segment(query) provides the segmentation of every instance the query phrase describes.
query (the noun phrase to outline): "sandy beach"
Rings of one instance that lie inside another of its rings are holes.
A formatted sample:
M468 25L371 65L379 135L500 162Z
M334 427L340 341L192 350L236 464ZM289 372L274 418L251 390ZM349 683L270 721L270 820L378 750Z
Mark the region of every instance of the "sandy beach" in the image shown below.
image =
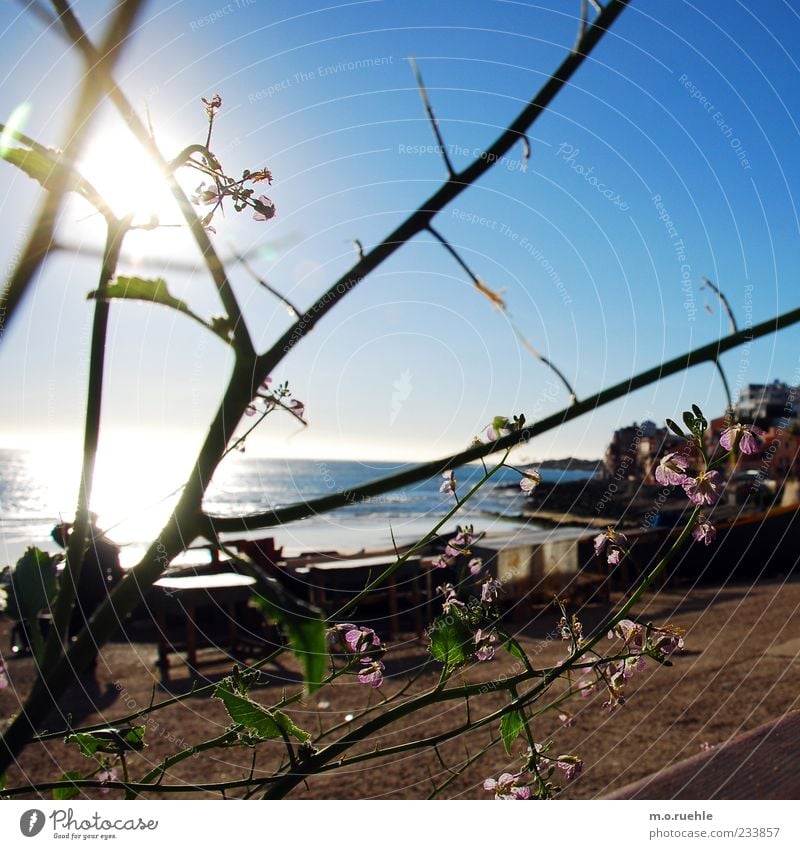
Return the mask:
M669 668L653 664L630 681L627 703L612 714L602 709L602 695L569 703L577 718L574 728L562 728L552 710L535 721L535 735L561 752L578 754L586 762L583 774L564 791L564 798L597 798L779 716L798 707L796 673L800 650L800 581L791 578L745 585L673 588L647 598L636 614L657 624L671 623L685 629L685 650ZM75 687L61 702L47 724L53 731L63 726L67 715L77 724L111 721L156 700L192 689L191 679L180 655L172 655L169 685L160 685L153 642L119 640L104 648L99 672L100 692L86 693ZM439 746L439 755L427 749L408 752L390 761L383 757L319 775L293 792L296 798L424 798L450 776L445 767L456 768L489 741L489 730L480 728L461 740ZM412 636L393 642L386 657L387 679L379 692L348 679L327 687L300 703L291 715L297 724L315 733L347 722L346 716L401 689L426 656L426 642ZM229 722L220 702L197 694L146 719L148 747L129 761L132 778L176 751L222 732ZM208 783L246 777L253 763L253 750L237 746L190 757L172 769L164 784L186 784L190 797L220 795L191 789L193 782ZM58 740L30 747L8 777L8 786L53 779L64 770L86 770L87 761L73 747ZM519 742L510 758L499 744L488 751L440 794L445 798L485 799L484 778L519 769ZM406 726L386 729L376 741L383 747L442 732L464 720L464 704L450 703L418 713ZM554 609L535 608L519 636L537 665L548 665L563 656L563 645L545 639L557 619ZM264 667L264 682L251 695L267 705L298 687L299 671L289 659L284 665ZM229 674L233 661L223 651L210 647L200 651L201 672L211 681ZM464 679L474 681L498 676L512 667L515 661L500 652L493 661L465 669ZM26 693L31 681L31 659L9 659L9 671L17 692ZM254 775L266 775L284 744L265 743L258 750ZM0 713L7 717L18 706L12 687L0 691ZM587 630L600 620L605 609L592 604L579 612ZM421 692L436 683L434 670L415 681L407 693ZM480 703L487 712L502 705L504 696L490 692ZM0 638L6 651L8 623L3 622ZM157 797L176 798L159 790Z

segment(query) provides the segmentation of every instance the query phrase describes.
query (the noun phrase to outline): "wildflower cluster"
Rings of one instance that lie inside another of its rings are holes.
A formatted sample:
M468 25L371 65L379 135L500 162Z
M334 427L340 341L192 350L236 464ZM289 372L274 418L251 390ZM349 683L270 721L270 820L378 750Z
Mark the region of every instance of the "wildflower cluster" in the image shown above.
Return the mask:
M493 443L504 437L520 430L524 427L526 419L523 413L510 419L504 416L498 416L494 417L491 423L485 427L479 436L474 439L474 444L488 444Z
M529 747L523 757L524 765L518 773L504 773L496 779L490 777L483 782L484 789L494 793L494 798L500 800L523 800L551 798L554 793L558 793L562 788L550 781L559 769L562 773L565 781L570 782L581 774L584 764L583 760L574 755L548 755L553 743L535 744L534 748Z
M459 645L456 653L459 665L471 657L480 662L491 660L494 656L499 643L498 636L495 626L498 615L494 605L502 585L489 575L482 581L479 597L472 596L466 602L458 598L457 591L453 584L447 583L435 588L442 597L442 616L435 620L429 631L431 638L431 650L436 658L436 639L459 641Z
M609 565L614 566L618 565L625 553L627 553L628 540L626 536L620 532L615 530L613 526L609 526L606 531L596 536L593 540L595 555L599 557L605 553L607 557L607 561Z
M435 658L444 662L446 670L461 665L471 658L483 663L493 658L500 642L496 626L498 615L496 603L502 588L501 583L492 576L484 574L475 584L475 593L465 601L459 598L457 588L451 583L447 582L436 588L442 599L442 615L435 620L428 631L431 641L430 651ZM451 539L445 551L444 558L452 562L466 552L458 546L470 545L483 535L474 533L473 527L460 529L457 537ZM468 568L472 575L479 576L482 568L482 561L477 557L469 561Z
M258 388L254 399L245 411L247 416L265 415L278 407L282 408L290 413L302 422L306 406L297 399L291 399L292 393L289 388L288 381L279 384L275 389L271 389L272 379L269 375Z
M439 491L444 494L451 494L456 495L456 489L457 483L454 471L452 470L446 470L442 475L443 480Z
M595 666L596 680L584 679L578 682L577 689L582 697L589 698L600 685L606 688L606 699L602 706L611 713L626 702L625 686L635 673L646 670L646 657L650 657L662 664L669 664L668 658L673 654L683 649L684 643L681 630L669 625L660 628L641 624L629 619L621 619L608 633L608 640L621 640L621 646L616 659L599 663Z
M583 625L574 613L571 617L567 616L566 611L562 608L562 616L558 624L557 628L562 640L570 642L570 646L571 652L576 653L581 648L583 637Z
M356 674L360 683L369 685L374 688L379 688L383 682L385 666L380 658L385 654L385 648L380 639L372 628L357 625L350 623L341 623L328 630L328 641L332 649L337 649L346 656L348 667L358 664Z
M209 124L207 137L205 145L196 145L191 148L191 156L182 164L201 172L209 180L198 185L191 199L194 204L213 207L201 219L202 226L210 231L215 232L211 222L218 209L224 211L224 201L228 198L233 204L235 211L240 212L249 207L253 210L253 219L257 221L268 221L276 215L275 203L268 197L262 194L255 197L255 184L265 182L271 186L273 177L269 169L263 168L253 171L245 169L240 178L236 179L226 175L219 161L209 148L214 120L218 111L222 106L222 98L218 94L210 99L202 98Z
M694 404L691 411L684 412L683 420L688 432L668 418L667 425L677 435L685 440L686 444L682 450L669 453L662 457L655 470L655 479L664 486L681 486L691 503L697 506L714 506L722 494L723 483L720 473L714 468L734 453L753 454L759 452L764 431L753 424L730 423L720 435L719 443L726 453L716 458L709 458L705 443L708 422L698 407ZM705 514L700 513L692 530L694 540L710 546L716 536L716 529Z
M453 565L462 557L470 557L467 565L471 574L478 575L483 565L482 559L478 557L472 557L472 545L479 541L485 536L485 532L475 533L473 525L468 525L463 528L459 525L456 536L448 540L443 553L435 558L432 563L433 568L446 568Z
M250 433L258 427L267 415L279 408L289 413L302 424L307 424L304 418L305 406L301 401L291 398L292 393L289 388L288 381L279 384L275 389L271 388L272 378L267 376L256 391L255 397L245 410L246 417L258 417L256 421L249 426L244 433L236 438L228 449L228 453L235 449L244 454L246 447L246 440Z

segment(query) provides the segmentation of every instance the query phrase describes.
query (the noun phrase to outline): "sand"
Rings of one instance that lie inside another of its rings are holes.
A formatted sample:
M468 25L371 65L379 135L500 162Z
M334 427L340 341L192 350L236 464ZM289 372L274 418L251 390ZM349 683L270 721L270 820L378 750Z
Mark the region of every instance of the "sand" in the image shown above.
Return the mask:
M578 720L573 728L563 728L552 711L537 719L533 729L538 741L553 740L553 751L578 754L585 762L583 774L566 788L563 798L596 798L699 752L704 745L716 745L798 707L797 671L800 658L800 580L787 579L744 585L672 589L647 598L637 612L657 624L671 623L685 629L686 650L668 667L650 666L630 681L627 703L611 714L601 708L602 697L570 702ZM488 741L494 727L478 730L440 748L409 751L395 757L370 760L313 777L292 792L294 798L424 798ZM84 694L76 687L59 703L60 711L49 718L50 729L62 728L67 714L75 724L107 722L149 704L155 688L155 700L191 689L189 671L178 655L173 655L169 685L161 685L152 641L116 641L104 649L99 677L101 694ZM315 733L346 721L346 716L399 691L425 658L427 641L410 636L392 643L386 659L387 679L379 692L347 678L303 701L291 714L297 724ZM145 751L129 759L133 778L179 749L225 731L229 721L220 701L197 695L148 718ZM255 775L266 775L284 744L269 742L255 750L245 747L227 748L197 755L176 765L163 783L186 786L188 796L219 798L219 794L191 789L191 785L243 778L249 774L255 752ZM30 746L8 776L8 786L53 779L64 770L87 770L88 761L73 747L58 740ZM519 768L520 741L509 757L498 744L443 789L442 798L488 798L482 780ZM386 729L373 743L384 747L439 733L462 723L466 712L462 701L423 710L397 728ZM519 632L524 645L534 654L536 665L547 665L563 655L563 645L543 639L556 623L556 611L536 608L529 613L534 620ZM282 667L266 666L265 682L251 694L266 705L298 687L298 667L289 659ZM0 691L0 715L8 717L30 685L33 666L29 658L6 659L14 687ZM215 648L200 652L201 670L207 680L218 680L230 672L233 660ZM511 670L516 662L500 652L494 660L464 671L466 680L479 680ZM473 717L500 707L505 696L491 692L473 707ZM604 615L604 609L593 605L579 612L587 630ZM434 686L437 675L430 671L409 688L407 695ZM5 655L8 623L0 624L0 641ZM159 790L155 798L179 798Z

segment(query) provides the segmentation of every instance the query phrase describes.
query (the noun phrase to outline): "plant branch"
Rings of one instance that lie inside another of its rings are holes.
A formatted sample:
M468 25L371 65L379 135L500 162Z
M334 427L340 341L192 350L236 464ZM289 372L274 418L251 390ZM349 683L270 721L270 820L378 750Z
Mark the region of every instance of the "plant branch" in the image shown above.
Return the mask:
M610 0L583 38L578 48L568 55L543 86L508 127L484 152L462 171L454 175L378 245L360 259L352 268L336 281L272 347L258 358L256 375L263 379L316 324L369 274L412 238L427 228L435 215L495 166L541 115L570 79L627 5L630 0Z
M732 333L738 332L739 329L733 311L727 298L717 285L707 278L702 277L701 288L708 287L715 293L726 313L730 323Z
M84 558L90 541L88 537L91 529L89 514L96 456L98 450L104 379L106 344L110 304L99 299L95 304L91 344L84 433L83 458L78 494L75 520L69 540L64 540L67 554L65 568L61 578L58 595L53 612L53 625L48 636L42 666L45 676L63 650ZM97 290L103 293L115 273L121 246L130 222L124 221L117 224L108 223L106 245Z
M418 88L426 113L428 117L441 154L447 169L449 177L452 179L456 176L456 172L452 164L436 118L429 100L423 80L414 56L408 58L417 83Z

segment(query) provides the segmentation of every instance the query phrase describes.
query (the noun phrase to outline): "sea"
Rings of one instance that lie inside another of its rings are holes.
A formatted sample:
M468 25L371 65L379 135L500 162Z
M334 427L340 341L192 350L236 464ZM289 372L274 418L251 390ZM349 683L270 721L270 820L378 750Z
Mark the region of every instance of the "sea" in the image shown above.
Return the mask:
M398 490L285 525L263 530L256 536L272 536L286 556L335 551L344 554L380 550L415 542L429 532L454 504L453 496L440 493L441 475ZM204 511L213 516L245 515L315 499L411 468L412 464L368 461L275 459L235 454L225 459L207 489ZM15 562L28 546L35 545L47 551L60 551L49 535L57 522L72 520L78 485L78 462L38 451L0 448L0 566ZM98 524L121 548L122 566L133 566L162 526L180 494L179 483L187 468L167 458L151 458L149 464L133 451L99 462L91 507L99 515ZM504 467L444 525L443 532L455 531L457 525L473 525L476 531L506 535L518 531L541 531L542 539L550 538L553 531L524 519L525 495L518 489L519 473ZM484 474L480 464L456 469L457 491L462 497ZM583 471L544 469L543 479L554 482L583 479L591 475ZM180 557L183 562L202 562L202 554L190 551Z

